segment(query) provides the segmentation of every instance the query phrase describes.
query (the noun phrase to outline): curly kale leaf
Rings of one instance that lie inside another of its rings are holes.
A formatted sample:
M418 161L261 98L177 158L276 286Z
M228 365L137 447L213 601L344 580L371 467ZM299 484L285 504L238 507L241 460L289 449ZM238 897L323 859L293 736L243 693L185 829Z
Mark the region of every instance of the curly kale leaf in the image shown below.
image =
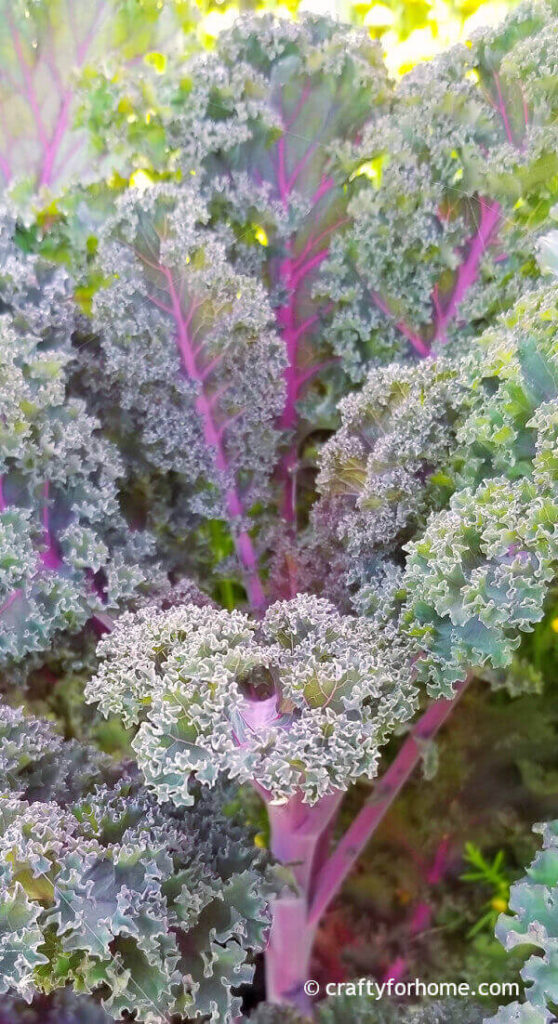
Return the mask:
M143 577L133 558L148 550L145 537L131 537L119 507L117 481L123 470L115 448L99 436L98 423L87 414L83 402L66 397L65 363L69 357L62 351L44 349L39 337L21 332L8 313L0 317L0 387L3 397L3 421L0 433L0 651L4 661L19 661L26 655L47 650L59 632L79 630L94 612L116 607L121 599L132 594Z
M556 458L558 379L558 291L553 287L521 300L502 320L500 325L485 334L468 361L469 385L451 468L458 485L446 509L431 515L423 535L407 545L408 557L401 584L407 595L407 628L423 647L424 657L419 663L419 677L429 680L434 692L444 692L472 666L504 667L510 663L523 631L530 631L541 618L545 596L557 569L558 463Z
M138 773L111 765L91 751L86 771L78 766L67 791L62 788L68 765L75 761L75 745L65 745L47 725L4 710L0 732L0 760L5 791L0 803L0 991L16 993L29 1002L37 991L47 992L65 985L102 996L105 1009L117 1019L124 1011L135 1011L138 1020L158 1024L174 1013L230 1022L241 1005L231 989L251 980L253 969L246 958L264 947L269 922L268 903L275 885L264 855L248 842L249 837L223 809L224 792L198 792L187 815L159 802L147 791Z
M378 599L370 579L374 566L387 585L390 578L398 588L397 558L403 544L423 529L429 512L444 505L454 485L446 469L447 460L456 443L456 434L466 386L458 364L441 359L409 367L394 364L371 373L362 390L346 397L339 405L343 424L322 449L317 486L321 496L313 510L312 519L318 543L327 550L328 560L337 563L358 610L369 615Z
M522 1004L514 1003L501 1008L496 1015L487 1020L486 1024L544 1024L556 1019L552 1010L557 1003L556 972L558 933L558 915L556 910L558 891L558 822L552 821L546 824L534 826L536 831L542 834L543 844L529 868L525 878L517 882L511 887L509 905L511 915L500 915L496 927L496 936L508 950L520 945L535 947L537 951L530 955L521 971L521 976L526 985L525 993L526 1001Z
M397 724L413 715L417 694L409 679L405 648L394 641L382 644L374 627L364 619L340 615L328 601L300 594L296 599L271 605L261 623L241 613L187 605L164 612L147 609L120 617L113 632L100 642L101 669L86 690L86 699L98 703L103 714L117 713L128 724L140 724L133 746L149 785L164 799L190 804L192 778L212 787L220 773L240 782L251 780L281 803L300 790L309 804L363 775L375 775L381 745Z
M261 606L262 595L257 573L258 555L248 530L250 510L265 499L280 437L275 424L282 402L281 374L285 364L284 349L274 330L272 314L262 287L252 278L238 274L227 260L226 244L207 228L209 214L194 184L186 186L156 186L141 197L132 192L121 199L116 215L106 226L98 257L108 283L94 298L94 325L101 335L105 389L100 392L106 408L99 412L111 422L111 408L116 396L115 433L120 429L121 445L134 463L176 476L189 485L192 519L218 517L229 522L253 605Z

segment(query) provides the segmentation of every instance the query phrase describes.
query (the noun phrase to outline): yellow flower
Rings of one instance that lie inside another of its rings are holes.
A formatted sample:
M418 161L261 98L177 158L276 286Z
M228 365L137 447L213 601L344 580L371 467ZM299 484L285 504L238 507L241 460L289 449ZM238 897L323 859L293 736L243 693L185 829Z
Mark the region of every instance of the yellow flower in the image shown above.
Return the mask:
M507 902L504 898L500 897L496 897L491 901L491 905L493 909L499 912L505 912L508 908Z

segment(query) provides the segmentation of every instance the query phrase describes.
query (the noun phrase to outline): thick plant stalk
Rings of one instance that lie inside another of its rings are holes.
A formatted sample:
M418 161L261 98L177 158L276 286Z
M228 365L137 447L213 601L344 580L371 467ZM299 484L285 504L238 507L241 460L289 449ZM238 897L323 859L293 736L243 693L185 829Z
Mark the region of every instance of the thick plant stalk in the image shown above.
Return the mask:
M469 676L456 687L454 699L434 701L414 727L395 760L375 788L373 799L365 805L330 857L326 858L332 826L343 796L341 792L324 797L314 806L304 804L298 795L280 806L266 799L266 794L258 790L267 803L271 832L271 851L281 863L290 866L299 889L298 895L290 892L274 901L272 923L266 957L266 997L268 1002L292 1004L307 1012L311 1003L304 990L304 982L310 978L311 955L316 931L322 916L382 819L420 760L421 742L431 740L447 720L470 680Z
M310 925L308 914L313 886L316 855L324 834L328 831L341 803L343 794L339 792L324 797L315 805L304 804L298 795L284 804L267 803L271 832L271 851L277 859L291 868L299 890L298 894L289 892L273 901L272 923L266 957L266 998L269 1003L291 1003L306 1011L310 1005L309 997L304 992L304 982L309 979L310 960L317 925Z
M265 954L266 1002L281 1004L286 1003L293 1004L303 1011L308 1012L312 1002L304 990L304 982L310 978L310 962L316 927L309 925L307 903L305 898L292 895L279 898L275 901L273 908L273 917L268 946Z

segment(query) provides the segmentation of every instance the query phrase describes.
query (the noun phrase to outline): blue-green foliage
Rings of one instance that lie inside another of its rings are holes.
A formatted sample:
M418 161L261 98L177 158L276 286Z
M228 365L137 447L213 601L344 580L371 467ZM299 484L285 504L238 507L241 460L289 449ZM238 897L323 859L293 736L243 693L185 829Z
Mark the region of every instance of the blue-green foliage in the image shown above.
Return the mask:
M234 821L223 813L223 796L201 794L186 816L158 803L147 791L134 765L117 767L94 751L80 751L76 744L65 744L48 725L4 708L0 709L0 762L4 792L0 802L0 988L30 1001L36 991L48 992L69 982L80 992L100 991L106 1011L117 1018L126 1010L136 1010L138 1020L155 1023L170 1013L207 1015L213 1021L230 1021L240 1005L230 989L250 980L253 972L246 955L263 947L269 922L268 902L274 883L266 867L266 859Z
M542 848L527 870L526 876L511 887L509 905L511 913L500 917L496 927L496 935L508 951L517 946L536 947L523 966L521 976L526 986L524 1004L513 1003L500 1009L496 1015L487 1020L485 1024L547 1024L555 1019L554 1009L558 1001L556 981L556 966L558 948L558 822L552 821L534 828L543 838Z
M451 694L451 685L473 667L503 668L510 664L522 631L529 631L542 617L545 597L556 570L556 530L558 487L556 452L558 380L558 289L550 285L521 300L458 361L424 363L417 374L398 366L372 372L361 393L344 400L342 428L325 447L319 483L323 496L315 511L317 526L331 550L336 540L343 543L342 573L356 610L398 623L397 629L416 645L417 672L434 694Z

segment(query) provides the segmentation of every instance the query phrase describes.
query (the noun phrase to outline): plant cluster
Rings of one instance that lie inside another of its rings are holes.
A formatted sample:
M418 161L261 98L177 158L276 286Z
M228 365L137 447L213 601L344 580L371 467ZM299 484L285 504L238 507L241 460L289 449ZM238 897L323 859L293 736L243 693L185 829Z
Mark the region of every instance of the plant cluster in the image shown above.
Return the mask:
M520 639L542 620L558 562L558 291L553 217L558 190L557 2L527 2L503 23L393 84L369 35L320 17L242 16L209 52L194 52L187 5L103 0L82 21L72 0L23 0L7 10L2 35L0 169L10 189L0 233L0 499L0 650L10 702L32 697L32 673L48 671L53 658L89 675L84 698L131 729L134 762L119 764L9 707L0 707L0 989L16 1000L45 992L44 1014L75 1012L67 987L99 999L82 1012L156 1024L172 1015L229 1022L242 1011L238 988L252 978L254 955L266 947L266 1000L310 1012L304 989L318 923L377 826L475 675L516 688ZM251 785L265 808L276 872L222 807L224 786ZM373 794L334 846L336 813L353 782L375 779ZM428 1007L407 1019L428 1022L470 1011ZM380 759L388 742L396 752L379 779ZM318 1011L325 1024L342 1011L332 1004ZM380 1011L368 1005L353 1010L359 1020Z

